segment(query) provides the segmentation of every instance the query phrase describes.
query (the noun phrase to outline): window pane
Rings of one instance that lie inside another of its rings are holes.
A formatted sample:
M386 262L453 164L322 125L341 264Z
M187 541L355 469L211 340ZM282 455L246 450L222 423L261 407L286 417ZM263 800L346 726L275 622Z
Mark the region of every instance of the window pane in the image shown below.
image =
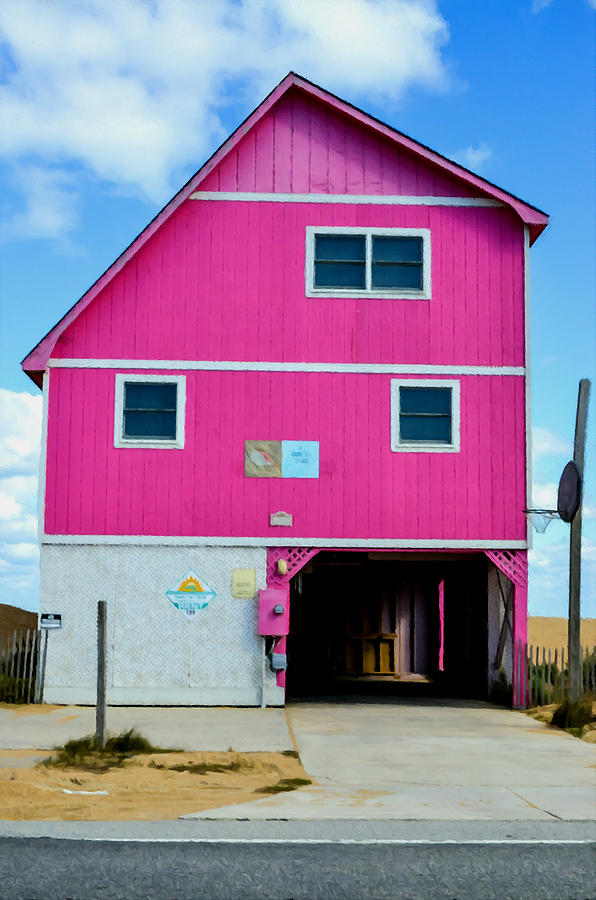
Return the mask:
M130 411L124 411L124 437L163 440L176 438L176 412Z
M365 261L365 235L339 235L331 234L329 235L315 235L315 260L344 260Z
M446 443L451 443L451 418L448 416L426 416L406 415L400 417L400 440L405 441L424 441Z
M372 270L372 288L391 288L422 289L422 270L421 266L413 265L407 265L379 264L373 263Z
M176 401L177 383L139 383L131 382L125 384L125 408L132 409L166 409L176 411Z
M365 289L365 263L349 263L315 262L315 287L348 288Z
M396 262L403 262L422 263L422 238L418 237L381 237L373 236L373 262L379 261Z
M400 413L434 413L451 414L451 388L400 387Z

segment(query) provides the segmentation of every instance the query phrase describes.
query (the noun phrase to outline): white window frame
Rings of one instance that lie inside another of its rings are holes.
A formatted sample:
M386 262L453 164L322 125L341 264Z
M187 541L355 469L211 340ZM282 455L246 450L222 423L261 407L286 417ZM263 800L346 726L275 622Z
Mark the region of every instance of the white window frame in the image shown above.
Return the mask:
M407 379L391 379L391 450L395 452L460 453L460 381L448 379L427 379L407 378ZM435 442L405 441L400 440L400 387L447 388L451 388L451 444Z
M431 299L431 234L429 228L380 227L306 226L306 237L305 289L307 297L361 298L365 299ZM366 240L365 264L367 289L316 288L314 284L315 238L316 234L363 235ZM422 275L422 289L410 289L404 288L383 290L371 288L372 266L372 236L421 237L423 242Z
M119 448L171 449L184 449L185 439L186 375L131 374L118 373L115 377L114 447ZM124 438L124 383L173 383L177 385L176 400L176 438L164 440L133 438Z

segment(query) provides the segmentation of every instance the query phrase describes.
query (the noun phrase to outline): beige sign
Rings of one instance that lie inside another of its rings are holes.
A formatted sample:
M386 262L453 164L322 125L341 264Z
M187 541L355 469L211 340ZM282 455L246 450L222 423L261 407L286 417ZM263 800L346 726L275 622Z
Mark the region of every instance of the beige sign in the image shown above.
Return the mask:
M271 441L245 440L245 477L271 477L280 478L282 474L282 450L281 441Z
M270 526L292 526L293 522L293 518L292 514L284 511L279 511L270 515Z
M256 569L241 569L237 568L232 570L232 596L236 598L253 598L256 593Z

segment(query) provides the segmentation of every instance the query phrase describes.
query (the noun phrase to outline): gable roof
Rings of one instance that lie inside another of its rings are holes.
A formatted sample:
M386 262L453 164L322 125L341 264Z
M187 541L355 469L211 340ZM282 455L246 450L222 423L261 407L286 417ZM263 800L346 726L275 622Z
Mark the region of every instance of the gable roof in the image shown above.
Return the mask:
M404 134L297 74L290 72L265 99L236 129L88 290L30 352L21 363L22 367L35 383L41 386L41 377L57 341L63 332L84 310L131 258L236 146L245 136L290 89L296 88L382 136L479 192L484 196L509 206L529 228L530 243L534 242L548 224L547 214Z

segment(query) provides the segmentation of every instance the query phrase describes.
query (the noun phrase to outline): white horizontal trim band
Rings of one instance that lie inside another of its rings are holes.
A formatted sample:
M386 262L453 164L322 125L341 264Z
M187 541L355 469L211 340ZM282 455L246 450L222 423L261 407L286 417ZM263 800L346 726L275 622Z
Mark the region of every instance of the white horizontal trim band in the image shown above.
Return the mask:
M421 205L467 207L499 207L504 205L498 201L486 198L453 197L439 196L330 194L310 193L253 192L202 191L196 191L189 196L193 200L216 201L282 202L291 203L330 203L384 205Z
M48 368L123 369L137 369L189 371L195 370L214 371L253 371L370 374L413 374L524 376L526 371L523 366L495 366L418 364L334 363L247 361L154 360L134 359L95 359L64 358L48 360Z
M93 545L107 544L111 545L184 546L283 546L318 547L330 549L343 548L398 549L524 549L528 546L526 540L423 539L327 538L317 538L282 536L251 537L223 536L167 536L145 535L68 535L44 534L41 540L42 544Z
M76 841L109 842L133 844L143 843L164 844L282 845L379 845L400 846L417 845L428 846L451 845L469 845L473 846L496 845L532 846L537 845L590 845L596 842L590 839L509 839L431 839L367 838L362 839L352 838L278 838L265 837L257 838L195 837L136 837L131 835L126 837L118 837L95 835L84 835L77 832ZM47 834L54 840L73 840L72 835ZM280 810L280 818L276 820L273 813L266 821L288 821L282 817L284 810ZM186 820L199 819L201 814L182 816ZM19 834L20 837L30 837L30 835ZM207 815L204 820L210 820Z

